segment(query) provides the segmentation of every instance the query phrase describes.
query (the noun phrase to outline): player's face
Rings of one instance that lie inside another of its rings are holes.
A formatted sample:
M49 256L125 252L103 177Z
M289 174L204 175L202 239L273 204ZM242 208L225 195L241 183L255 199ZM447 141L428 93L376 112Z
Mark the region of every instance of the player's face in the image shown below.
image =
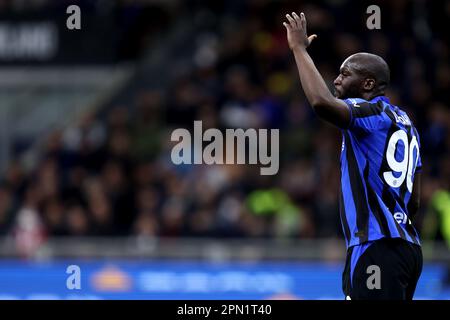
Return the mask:
M361 97L361 89L360 91L361 83L361 76L353 69L349 60L345 60L340 69L340 72L338 76L334 81L335 90L334 93L336 97L340 99L353 98L357 98Z

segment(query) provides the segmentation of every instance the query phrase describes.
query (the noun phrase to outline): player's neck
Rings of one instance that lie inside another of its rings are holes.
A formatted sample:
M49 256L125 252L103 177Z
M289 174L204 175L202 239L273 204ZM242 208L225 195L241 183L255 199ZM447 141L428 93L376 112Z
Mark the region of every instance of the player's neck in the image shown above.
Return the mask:
M365 92L362 94L362 98L365 100L369 101L375 98L376 97L380 96L384 96L384 92L378 91L376 92Z

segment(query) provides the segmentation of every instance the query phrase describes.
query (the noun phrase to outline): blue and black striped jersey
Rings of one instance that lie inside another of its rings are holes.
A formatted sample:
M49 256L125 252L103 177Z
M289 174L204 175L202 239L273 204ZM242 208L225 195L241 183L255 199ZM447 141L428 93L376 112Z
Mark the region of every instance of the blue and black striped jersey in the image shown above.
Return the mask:
M411 196L415 173L421 169L420 144L418 133L407 114L395 106L390 104L388 99L383 96L379 96L369 101L355 98L345 100L351 114L351 121L348 128L342 130L343 138L341 154L341 172L340 215L346 241L348 247L379 239L384 237L401 238L416 244L420 244L418 234L409 218L407 206Z

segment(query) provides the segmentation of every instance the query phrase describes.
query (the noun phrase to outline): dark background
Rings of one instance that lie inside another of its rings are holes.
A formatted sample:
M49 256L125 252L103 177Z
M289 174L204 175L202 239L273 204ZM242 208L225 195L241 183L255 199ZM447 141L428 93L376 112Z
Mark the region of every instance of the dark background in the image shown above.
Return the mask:
M104 100L64 126L56 127L42 135L18 139L10 135L11 154L1 176L0 199L0 235L35 239L30 249L18 248L26 257L54 237L104 237L135 236L147 238L254 238L277 239L342 239L338 207L340 133L313 114L300 87L294 60L287 44L283 23L285 13L302 10L306 14L309 32L319 34L309 51L318 68L330 87L343 60L352 53L366 51L381 55L390 65L392 82L387 94L393 103L405 110L417 126L421 139L423 172L421 209L414 221L423 239L450 243L450 231L445 223L450 217L450 179L449 44L445 26L450 12L449 1L380 1L368 3L361 1L119 1L0 1L0 20L2 25L17 26L35 21L51 22L58 32L55 54L45 59L0 57L1 67L66 68L132 66L132 76ZM280 128L280 172L274 176L259 176L259 166L241 165L213 166L174 166L170 160L170 132L177 127L192 129L193 120L202 120L205 128ZM82 15L82 30L65 29L66 9L69 4L79 4ZM381 9L381 30L369 30L366 26L368 4L378 4ZM31 163L23 164L22 157L31 147L37 145L36 154ZM265 196L271 205L257 206ZM21 215L33 218L20 219Z

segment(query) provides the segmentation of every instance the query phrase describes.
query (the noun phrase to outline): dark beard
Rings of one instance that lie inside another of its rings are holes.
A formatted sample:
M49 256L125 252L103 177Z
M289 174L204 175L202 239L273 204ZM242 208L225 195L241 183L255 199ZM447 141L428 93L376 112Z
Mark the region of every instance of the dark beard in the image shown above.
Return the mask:
M341 97L340 95L339 99L358 98L362 98L360 97L362 96L357 86L351 86L342 92L341 90Z

